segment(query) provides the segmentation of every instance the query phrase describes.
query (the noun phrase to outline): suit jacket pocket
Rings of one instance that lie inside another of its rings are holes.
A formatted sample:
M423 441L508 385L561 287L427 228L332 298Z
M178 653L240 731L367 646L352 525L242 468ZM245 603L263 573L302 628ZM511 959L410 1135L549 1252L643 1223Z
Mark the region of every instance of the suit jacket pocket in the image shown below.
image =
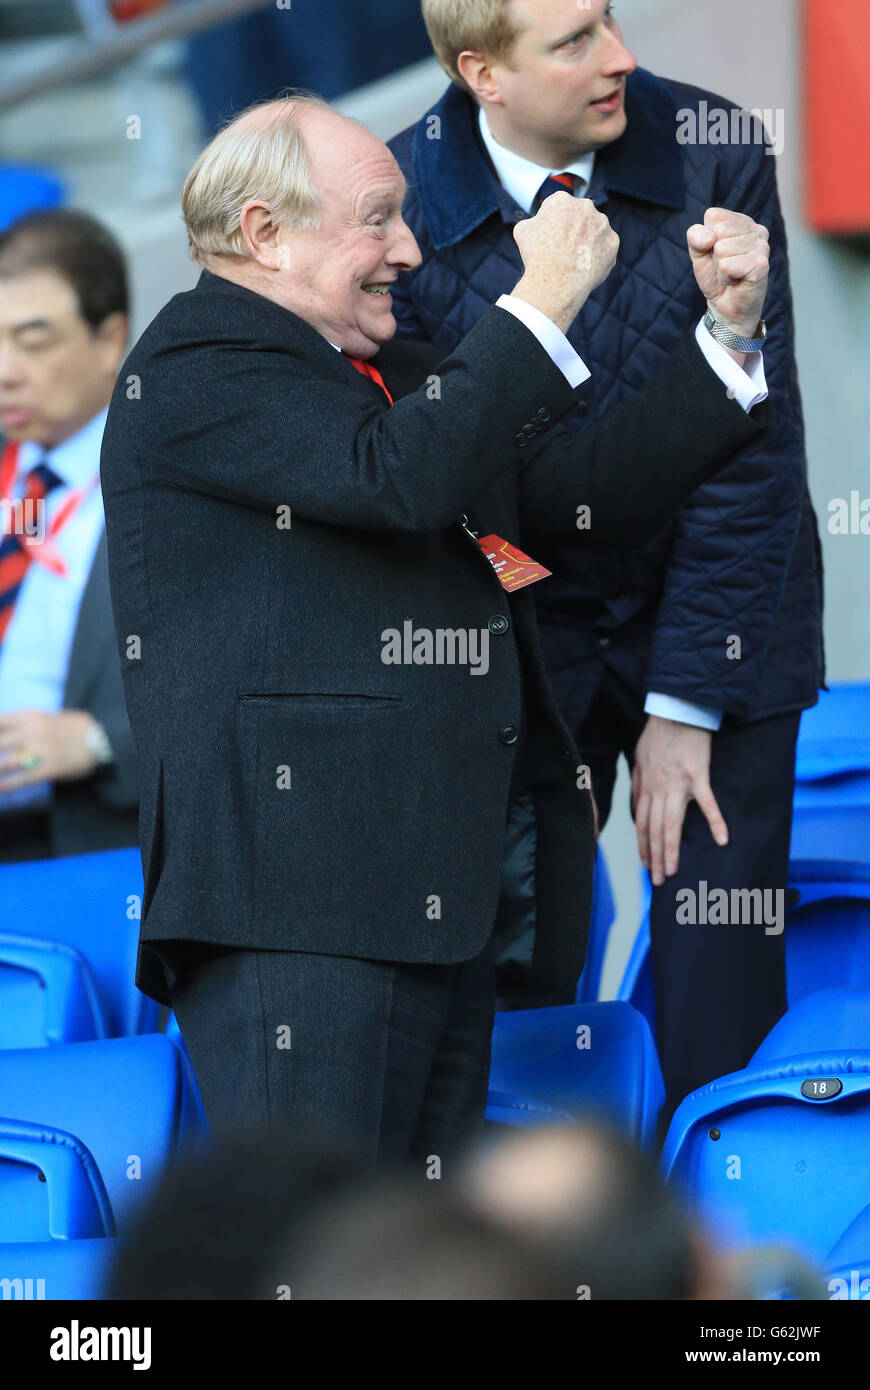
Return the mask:
M369 873L395 831L397 809L404 790L396 785L397 764L403 759L400 698L328 691L287 694L245 694L238 700L243 747L251 751L251 764L245 775L254 822L253 902L259 930L277 932L277 920L291 913L310 917L314 911L351 912L360 892L359 876Z

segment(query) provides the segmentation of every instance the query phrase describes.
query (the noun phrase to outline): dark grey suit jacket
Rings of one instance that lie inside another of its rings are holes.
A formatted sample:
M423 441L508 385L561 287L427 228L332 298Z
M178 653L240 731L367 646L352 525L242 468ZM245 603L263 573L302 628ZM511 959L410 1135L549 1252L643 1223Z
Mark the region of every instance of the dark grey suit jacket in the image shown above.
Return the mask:
M507 594L459 517L467 511L473 528L518 543L524 531L547 544L613 543L627 519L641 529L765 428L764 412L748 419L687 339L659 380L599 429L565 446L546 447L552 425L577 405L576 395L531 333L504 309L490 309L456 352L431 373L431 350L394 342L378 358L396 405L301 319L262 296L204 272L196 288L169 301L137 344L120 374L103 439L102 472L113 604L129 711L141 763L144 904L138 984L164 1000L150 943L181 940L430 964L467 961L482 949L495 921L519 729L527 729L520 774L537 807L538 920L527 988L540 993L567 985L583 965L594 850L591 800L576 774L580 757L550 695L539 652L531 591ZM487 632L489 672L477 677L460 664L384 664L384 634L409 622L416 631ZM592 503L592 532L577 529L577 507ZM129 400L124 384L131 373L141 380L141 399ZM130 634L141 638L141 653L126 659Z

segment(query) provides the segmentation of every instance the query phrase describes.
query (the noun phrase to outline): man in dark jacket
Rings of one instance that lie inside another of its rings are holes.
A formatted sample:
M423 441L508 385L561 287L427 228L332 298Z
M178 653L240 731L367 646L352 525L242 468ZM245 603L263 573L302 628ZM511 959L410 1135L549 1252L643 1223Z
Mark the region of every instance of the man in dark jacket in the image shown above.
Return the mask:
M517 285L440 366L429 348L395 343L390 286L420 255L401 215L405 181L385 145L312 99L290 99L252 110L217 135L188 176L183 204L194 257L206 268L195 290L171 300L130 355L110 409L102 457L112 591L130 715L142 764L142 839L145 891L138 983L175 1008L213 1129L275 1123L331 1127L383 1157L441 1159L483 1118L493 1007L490 938L500 895L501 860L512 787L523 785L536 810L539 910L532 962L539 989L564 987L582 967L593 849L591 802L575 748L545 684L528 581L541 569L503 550L518 535L520 510L554 546L582 543L577 510L589 500L600 515L600 541L613 541L626 517L658 516L766 429L766 406L749 411L764 371L736 350L710 369L719 347L687 335L650 389L577 445L541 450L552 424L573 409L585 368L562 333L616 260L617 243L603 214L561 193L517 232L526 268ZM691 232L698 273L736 329L757 318L767 290L767 233L746 219L728 217Z
M396 294L399 332L450 352L518 272L513 229L559 184L605 209L622 242L619 265L567 333L572 344L597 370L581 390L581 406L562 426L576 440L647 382L671 347L703 311L703 299L686 273L685 231L711 203L746 213L771 229L771 299L765 361L777 398L776 422L767 435L640 540L609 556L575 548L555 561L557 577L537 593L542 643L555 692L590 769L602 824L607 819L620 753L629 760L640 857L654 879L651 927L659 1045L671 1109L688 1091L743 1065L785 1007L784 939L757 924L681 925L678 893L700 887L785 889L799 711L815 703L823 673L820 624L821 578L815 520L807 490L802 413L796 370L785 233L777 196L775 162L758 122L717 97L639 70L603 0L469 0L423 0L435 51L454 83L437 106L390 144L410 184L405 215L424 253L421 268L402 277Z
M99 486L100 448L108 404L129 338L127 275L123 252L107 229L82 212L63 210L26 215L0 234L0 428L5 436L0 449L0 861L49 858L137 844L138 794L135 751L126 712L111 611L104 519Z

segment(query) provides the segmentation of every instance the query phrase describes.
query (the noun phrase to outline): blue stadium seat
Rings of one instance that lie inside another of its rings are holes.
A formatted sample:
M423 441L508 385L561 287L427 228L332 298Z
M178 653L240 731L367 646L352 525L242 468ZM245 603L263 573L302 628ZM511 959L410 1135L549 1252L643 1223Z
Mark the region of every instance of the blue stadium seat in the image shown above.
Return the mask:
M0 1114L38 1126L58 1128L75 1137L93 1157L106 1188L117 1225L120 1229L143 1195L151 1189L171 1160L183 1149L203 1138L188 1061L169 1039L158 1035L62 1045L52 1048L0 1052ZM0 1168L0 1180L18 1181L20 1176ZM6 1198L0 1186L0 1209Z
M154 1031L158 1023L159 1006L137 990L134 983L140 911L143 891L141 861L138 849L123 849L86 855L0 865L0 935L43 943L42 963L47 964L46 943L55 943L77 953L88 968L79 971L81 981L93 981L102 1024L95 1022L93 1037L130 1035ZM5 1011L3 990L9 987L17 998L16 1008L21 1009L29 985L13 972L0 979L0 1017ZM54 963L57 978L60 971L60 956ZM6 959L0 950L0 966Z
M0 233L16 220L27 213L54 208L62 203L64 196L64 187L55 175L49 171L36 167L0 165Z
M662 1176L679 1187L725 1245L789 1243L805 1256L822 1264L837 1240L866 1205L870 1186L870 989L825 989L798 1002L774 1027L746 1069L716 1081L685 1098L673 1117L661 1158Z
M40 1242L0 1244L0 1299L37 1300L98 1300L102 1298L119 1243L113 1236L100 1239L50 1240Z
M0 1049L39 1047L65 1042L86 1041L105 1037L107 1031L96 986L87 963L79 953L60 943L17 937L3 933L0 937Z
M513 1011L495 1015L487 1115L489 1121L519 1125L575 1121L590 1114L608 1120L641 1145L652 1145L664 1090L660 1067L647 1023L630 1005L614 1002Z
M807 784L827 777L856 772L870 773L870 683L845 683L832 685L828 691L821 691L818 705L803 712L798 745L796 776L799 784Z
M870 1299L870 1204L858 1215L831 1250L825 1264L830 1298L838 1300L863 1301Z
M655 1038L656 1035L655 1004L650 952L650 936L649 917L651 898L651 881L648 871L640 869L641 899L640 905L641 921L622 979L617 998L629 1003L645 1017Z
M77 1137L56 1127L0 1118L0 1242L98 1238L113 1234L114 1226L109 1198L93 1157Z
M597 849L594 874L588 945L584 969L579 979L575 999L576 1004L596 1002L599 997L604 963L610 930L616 918L616 906L610 876L600 843Z
M870 987L870 863L854 863L836 858L831 861L793 861L789 870L789 886L800 894L799 901L788 912L786 931L787 973L787 995L790 1006L807 995L826 988L839 986Z
M165 1036L171 1039L182 1053L186 1061L193 1097L193 1101L204 1132L208 1130L208 1123L202 1103L188 1051L175 1013L170 1010L165 1030Z
M844 859L870 862L870 684L838 685L821 694L819 705L803 714L798 747L791 856L796 859Z

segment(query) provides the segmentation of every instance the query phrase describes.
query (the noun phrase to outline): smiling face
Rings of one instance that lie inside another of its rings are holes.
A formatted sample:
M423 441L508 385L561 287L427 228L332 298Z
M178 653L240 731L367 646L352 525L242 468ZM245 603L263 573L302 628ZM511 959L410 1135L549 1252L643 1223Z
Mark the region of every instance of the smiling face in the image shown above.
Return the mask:
M401 216L406 183L389 149L366 130L332 112L318 109L306 112L303 128L313 179L321 207L320 226L301 229L278 227L275 236L279 266L274 272L281 302L350 355L369 358L397 333L390 288L402 271L418 267L422 259L415 239Z
M512 0L512 12L520 33L508 61L486 62L486 55L469 55L462 72L485 106L494 137L513 151L549 168L557 168L617 140L624 132L627 124L624 101L626 80L638 62L625 47L612 4L599 0Z

